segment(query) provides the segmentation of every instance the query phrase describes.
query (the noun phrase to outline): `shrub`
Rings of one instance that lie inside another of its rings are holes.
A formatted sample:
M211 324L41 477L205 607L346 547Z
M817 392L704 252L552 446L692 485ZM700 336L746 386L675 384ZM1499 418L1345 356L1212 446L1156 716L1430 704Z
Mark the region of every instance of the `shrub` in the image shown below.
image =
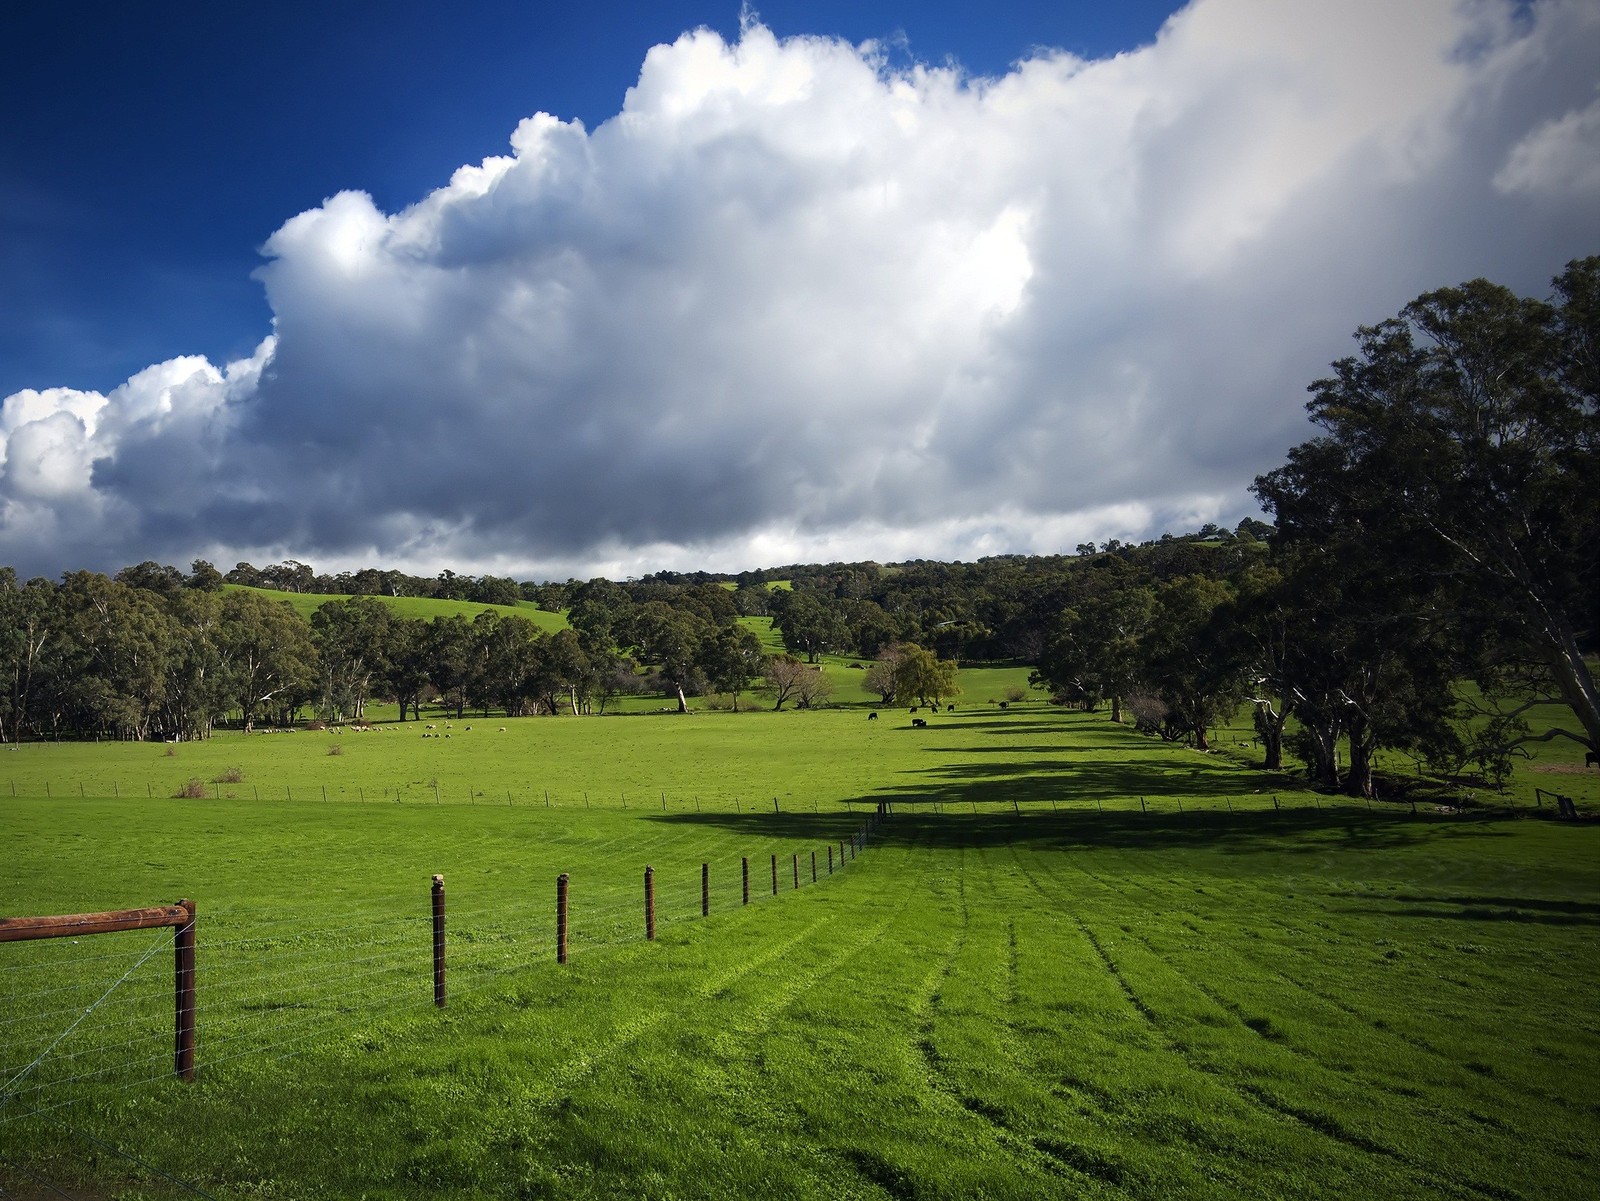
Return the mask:
M242 782L245 777L241 766L231 766L213 778L213 783L223 783L234 784Z
M319 720L314 720L307 723L306 729L312 731L321 731L327 728L326 723Z
M1005 697L1008 702L1015 703L1023 701L1027 695L1027 691L1023 687L1016 685L1012 685L1005 689Z
M177 757L177 750L176 746L172 744L168 744L164 752L165 757Z
M178 789L174 796L178 798L194 799L206 797L205 782L197 777L192 777Z
M342 745L337 743L329 746L328 753L331 756L341 756L343 753Z

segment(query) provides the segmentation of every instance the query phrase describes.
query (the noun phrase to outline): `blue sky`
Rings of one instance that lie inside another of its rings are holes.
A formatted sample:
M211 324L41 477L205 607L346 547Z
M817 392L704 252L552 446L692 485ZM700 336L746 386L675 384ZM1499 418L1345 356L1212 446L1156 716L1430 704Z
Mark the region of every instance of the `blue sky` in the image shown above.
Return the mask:
M1370 324L1426 290L1481 275L1538 296L1570 258L1600 252L1600 14L1592 0L1196 0L1192 4L771 4L760 6L365 3L83 5L21 1L0 11L0 560L30 574L197 558L483 572L540 578L841 559L965 558L1153 536L1253 514L1247 486L1305 437L1304 390Z
M616 114L648 48L701 25L737 39L740 5L664 1L581 5L491 1L444 5L432 0L298 0L266 6L188 0L108 5L20 0L0 7L0 195L6 215L0 233L0 397L21 388L64 385L109 390L150 362L198 352L220 361L250 353L272 316L253 272L261 243L283 220L348 187L365 190L391 212L445 182L456 166L502 152L516 122L540 109L593 126ZM899 53L937 63L951 56L975 74L1000 74L1035 45L1059 46L1095 58L1149 42L1176 3L1103 3L954 4L774 3L756 9L774 32L904 42Z

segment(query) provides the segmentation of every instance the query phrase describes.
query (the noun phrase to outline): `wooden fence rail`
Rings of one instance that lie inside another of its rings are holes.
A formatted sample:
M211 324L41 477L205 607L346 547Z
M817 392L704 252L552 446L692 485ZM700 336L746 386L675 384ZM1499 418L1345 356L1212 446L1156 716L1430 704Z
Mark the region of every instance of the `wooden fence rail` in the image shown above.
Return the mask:
M175 927L174 1014L174 1073L185 1082L195 1079L195 996L196 982L195 941L196 909L194 901L183 899L173 904L85 914L0 918L0 943L101 934L164 927Z

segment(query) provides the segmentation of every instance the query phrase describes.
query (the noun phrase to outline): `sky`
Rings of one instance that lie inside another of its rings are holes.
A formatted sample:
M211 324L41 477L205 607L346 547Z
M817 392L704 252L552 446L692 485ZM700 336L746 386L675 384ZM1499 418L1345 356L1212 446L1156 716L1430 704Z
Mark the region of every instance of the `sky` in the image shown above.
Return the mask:
M1139 540L1257 514L1248 485L1306 437L1305 388L1352 348L1351 335L1424 291L1481 275L1539 297L1569 259L1600 252L1600 6L1589 0L1197 0L1193 3L660 3L173 2L138 6L16 0L0 13L0 558L26 575L131 564L300 560L327 571L368 565L542 579L820 562L1069 552L1082 541Z

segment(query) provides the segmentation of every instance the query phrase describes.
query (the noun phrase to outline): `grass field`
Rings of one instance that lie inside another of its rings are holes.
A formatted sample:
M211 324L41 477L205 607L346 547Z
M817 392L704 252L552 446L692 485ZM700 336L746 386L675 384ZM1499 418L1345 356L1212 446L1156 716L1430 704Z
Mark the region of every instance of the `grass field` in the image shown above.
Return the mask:
M859 709L456 723L449 741L396 733L227 736L183 746L30 746L7 754L5 911L63 913L194 898L200 909L199 1079L171 1081L171 954L166 930L0 946L0 1187L13 1196L386 1198L591 1197L1588 1197L1600 1166L1599 823L1558 824L1531 807L1481 816L1341 802L1280 789L1223 755L1203 756L1032 701L1002 713L970 691L956 712L914 732L902 710L868 723ZM449 901L450 1004L431 1005L428 879L443 873ZM572 879L572 960L553 962L556 873ZM879 798L895 807L861 855L825 868ZM642 872L655 870L660 937L643 939ZM172 784L205 778L207 798L171 800ZM700 864L711 867L712 914L700 917ZM751 862L751 905L740 898L740 859Z
M564 615L543 611L538 605L525 601L512 606L420 597L393 597L380 595L375 597L400 616L424 620L460 615L470 620L486 610L503 616L513 614L526 618L544 630L553 631L568 627ZM329 601L342 602L353 598L342 594L297 593L263 588L249 588L265 598L289 603L300 615L308 617L318 608ZM243 587L238 585L224 585L229 589Z

